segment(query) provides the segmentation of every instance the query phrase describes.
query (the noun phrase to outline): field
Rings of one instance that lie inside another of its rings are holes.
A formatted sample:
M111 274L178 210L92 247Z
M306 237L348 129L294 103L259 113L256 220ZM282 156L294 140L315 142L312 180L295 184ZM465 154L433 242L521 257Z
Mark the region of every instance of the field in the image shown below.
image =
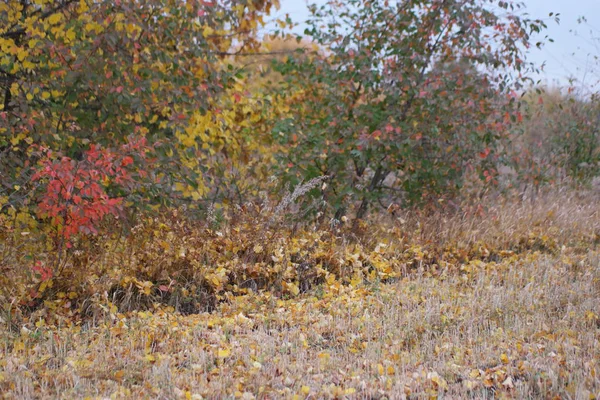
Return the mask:
M246 0L4 0L0 2L0 398L13 399L579 399L600 399L600 91L600 30L583 15L559 29L568 36L552 38L563 13L534 7L519 0L326 0ZM556 41L571 50L568 61L586 63L562 74L531 57Z
M280 282L280 290L239 291L236 296L224 288L210 312L178 313L155 296L144 308L142 295L111 303L88 319L53 319L36 314L11 322L3 315L0 367L0 390L6 398L299 398L545 398L590 399L600 397L600 264L598 204L592 194L556 193L530 201L497 204L484 214L418 215L407 212L367 228L361 237L349 236L343 228L333 232L334 239L305 247L312 252L316 279L303 281L301 276ZM291 250L295 243L322 233L297 232L283 240ZM272 252L268 243L257 242L252 249L259 253ZM287 257L273 250L273 257ZM224 229L224 237L235 230Z

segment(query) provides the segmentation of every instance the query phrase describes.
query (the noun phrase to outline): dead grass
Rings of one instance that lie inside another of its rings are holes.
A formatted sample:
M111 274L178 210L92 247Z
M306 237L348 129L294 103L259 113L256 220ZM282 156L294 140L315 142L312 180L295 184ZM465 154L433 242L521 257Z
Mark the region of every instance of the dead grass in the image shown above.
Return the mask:
M121 312L110 304L93 326L85 321L69 326L48 325L41 319L24 322L19 334L2 325L0 351L0 391L5 398L351 398L363 399L402 398L548 398L587 399L600 397L600 250L596 249L600 209L590 195L540 195L535 203L497 203L479 215L476 209L448 214L421 215L406 213L394 216L396 222L370 226L372 234L363 236L360 247L340 230L338 247L332 249L329 258L343 258L356 267L343 274L324 274L322 282L298 297L288 292L250 292L242 297L225 294L214 312L183 316L161 303L149 304L150 311ZM364 273L357 275L357 265L364 265ZM314 263L326 256L314 254ZM313 245L315 254L325 251ZM385 271L388 263L396 273ZM443 259L443 251L453 254Z
M421 243L433 243L466 246L483 243L490 247L507 248L514 247L520 239L534 234L544 234L565 245L576 245L578 240L600 236L600 208L598 204L600 193L592 190L584 191L575 191L567 187L557 188L553 187L531 192L519 199L492 195L484 196L477 202L460 207L450 206L442 210L437 209L431 213L416 212L412 210L399 211L394 214L395 223L404 227L410 240Z

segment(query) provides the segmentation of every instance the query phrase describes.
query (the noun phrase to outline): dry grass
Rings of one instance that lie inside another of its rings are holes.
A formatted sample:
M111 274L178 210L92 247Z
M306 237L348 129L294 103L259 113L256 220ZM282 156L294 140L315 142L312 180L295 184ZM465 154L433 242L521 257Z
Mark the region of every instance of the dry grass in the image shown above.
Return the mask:
M226 296L214 312L183 316L158 303L153 311L121 313L114 307L92 326L84 322L65 327L26 323L20 333L10 332L3 323L0 353L0 392L7 398L295 398L503 398L549 398L584 399L600 397L600 249L596 249L599 209L592 197L566 194L538 198L537 203L504 203L489 207L485 216L472 212L427 216L411 214L396 215L396 225L373 226L360 248L349 242L332 251L335 257L358 250L369 254L357 257L365 263L378 253L398 270L398 274L368 273L348 279L329 273L323 283L296 297L283 293L250 293L244 296ZM481 248L452 263L441 263L439 248ZM408 265L398 253L403 249L415 257ZM388 246L372 249L370 242L384 241ZM429 256L414 255L418 244Z
M515 241L533 234L546 234L561 243L573 245L582 238L600 235L600 193L593 191L575 191L567 187L533 191L529 191L518 200L513 197L491 196L483 196L477 203L457 209L448 207L452 212L438 210L428 215L416 214L411 210L397 212L394 219L410 233L410 239L416 242L469 246L479 243L501 248L508 248L515 245Z
M305 399L307 391L314 398L331 397L378 398L428 397L443 393L450 398L494 398L501 394L515 398L589 398L590 394L600 395L600 328L598 295L600 291L600 254L594 251L578 257L531 254L521 259L508 259L499 264L475 262L465 266L462 272L435 276L417 273L392 285L375 284L353 288L325 284L323 292L289 300L277 300L265 294L234 299L214 313L182 317L165 312L119 315L92 329L39 330L5 341L2 352L2 389L8 398L56 397L65 398L99 397L160 398L183 398L188 394L210 398L239 397L288 398L296 394Z

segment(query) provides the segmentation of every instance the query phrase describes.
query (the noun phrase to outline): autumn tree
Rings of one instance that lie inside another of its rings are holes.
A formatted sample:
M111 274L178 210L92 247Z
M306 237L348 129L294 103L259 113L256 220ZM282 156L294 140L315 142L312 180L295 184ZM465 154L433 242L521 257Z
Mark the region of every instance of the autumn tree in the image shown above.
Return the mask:
M1 204L22 207L29 204L38 210L39 216L51 218L62 233L69 235L83 230L90 231L105 214L117 214L125 203L138 207L188 198L196 199L207 193L205 175L209 168L204 162L223 132L215 127L234 124L236 111L226 114L216 100L228 91L231 99L238 99L240 83L236 71L226 60L232 51L252 53L259 46L255 33L276 1L260 0L225 1L141 0L100 1L90 0L11 0L0 3L0 190Z
M274 135L287 145L289 151L281 157L281 172L291 184L317 176L328 175L328 184L312 193L324 201L321 209L343 214L345 207L351 207L358 218L365 217L370 205L385 198L401 202L417 203L452 195L460 185L465 168L478 168L484 180L493 181L495 171L490 164L479 161L495 158L496 144L506 131L507 124L519 118L514 93L526 80L531 66L525 63L525 53L530 44L530 35L544 28L543 22L522 16L521 6L510 1L450 0L351 0L344 2L330 1L324 6L313 5L305 35L326 50L303 59L291 58L277 67L286 78L280 92L294 94L290 101L297 113L276 126Z

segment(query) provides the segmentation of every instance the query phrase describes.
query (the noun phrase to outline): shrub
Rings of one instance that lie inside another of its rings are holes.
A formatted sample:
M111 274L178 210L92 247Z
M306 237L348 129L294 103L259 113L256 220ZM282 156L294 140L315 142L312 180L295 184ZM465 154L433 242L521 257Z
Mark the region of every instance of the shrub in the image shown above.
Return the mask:
M280 170L286 181L293 183L323 175L329 176L328 184L312 194L323 199L323 212L340 215L347 208L360 218L365 216L370 205L386 199L409 204L428 202L453 195L460 186L464 171L474 167L487 182L492 182L496 173L493 162L502 149L498 143L505 137L509 124L520 119L513 90L520 88L527 78L528 66L523 59L523 48L530 46L530 35L544 28L544 22L530 20L519 15L519 7L509 2L455 1L442 2L415 0L399 2L353 0L342 3L332 1L323 7L311 6L312 18L305 34L324 49L305 58L291 57L277 66L286 79L281 92L287 95L295 114L277 124L273 135L289 148L280 158Z

